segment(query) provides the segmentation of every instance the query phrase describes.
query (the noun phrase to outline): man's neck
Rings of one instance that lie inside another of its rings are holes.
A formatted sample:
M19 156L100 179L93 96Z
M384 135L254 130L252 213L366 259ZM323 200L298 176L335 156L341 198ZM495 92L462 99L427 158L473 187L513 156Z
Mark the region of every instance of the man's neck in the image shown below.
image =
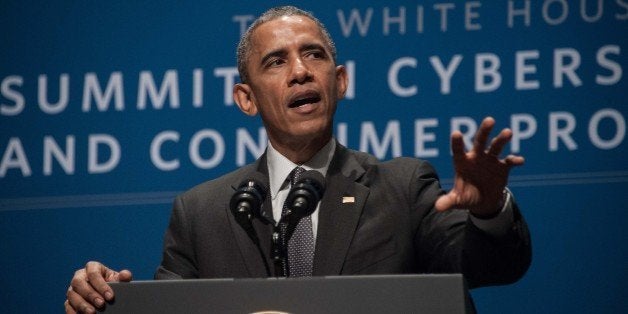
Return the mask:
M331 140L331 134L315 138L305 139L301 141L280 141L270 138L269 140L274 148L282 155L297 165L301 165L308 161Z

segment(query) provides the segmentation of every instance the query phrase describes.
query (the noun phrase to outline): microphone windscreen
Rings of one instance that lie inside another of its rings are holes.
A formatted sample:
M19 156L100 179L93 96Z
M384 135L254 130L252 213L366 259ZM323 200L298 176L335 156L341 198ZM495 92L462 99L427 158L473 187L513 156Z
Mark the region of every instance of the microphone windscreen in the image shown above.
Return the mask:
M253 174L248 177L248 179L243 180L240 186L241 187L247 185L251 185L251 182L254 182L257 189L259 189L260 194L262 194L264 199L269 189L268 176L258 172L254 172Z
M230 203L230 208L239 223L244 223L248 224L247 220L250 220L252 217L260 215L260 209L266 197L268 189L268 179L264 175L257 173L253 173L251 176L241 182L238 188L232 196Z
M303 182L308 182L313 185L318 189L321 197L325 189L325 179L321 173L315 170L308 170L303 173L300 176L296 183L297 184Z

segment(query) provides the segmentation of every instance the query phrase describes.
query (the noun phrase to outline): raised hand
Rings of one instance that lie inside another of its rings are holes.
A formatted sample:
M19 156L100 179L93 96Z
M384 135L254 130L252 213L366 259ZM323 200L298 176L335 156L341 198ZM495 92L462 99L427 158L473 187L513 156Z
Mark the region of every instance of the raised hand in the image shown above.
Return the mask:
M438 198L435 205L437 210L442 211L454 208L463 209L469 209L471 213L478 217L491 217L498 213L503 206L503 191L507 183L510 169L524 164L524 158L520 156L509 155L503 159L498 158L504 147L512 137L512 130L504 129L493 139L487 148L487 142L490 133L495 124L495 120L489 116L482 121L474 140L473 148L466 153L462 135L458 130L451 134L451 143L455 173L453 188L446 194Z

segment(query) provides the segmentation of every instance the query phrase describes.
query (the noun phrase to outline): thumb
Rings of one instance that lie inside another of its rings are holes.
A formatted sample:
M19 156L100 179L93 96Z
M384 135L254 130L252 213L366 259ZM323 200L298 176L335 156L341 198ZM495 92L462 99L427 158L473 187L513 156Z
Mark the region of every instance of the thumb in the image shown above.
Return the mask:
M106 268L105 282L128 282L132 280L132 273L128 270L123 270L119 272Z
M130 271L125 269L126 270L122 270L118 273L117 280L121 282L128 282L132 281L133 277L131 272Z
M453 192L449 192L448 194L442 195L437 199L435 203L435 207L437 211L444 211L453 208L456 203L455 200L455 196L451 194Z

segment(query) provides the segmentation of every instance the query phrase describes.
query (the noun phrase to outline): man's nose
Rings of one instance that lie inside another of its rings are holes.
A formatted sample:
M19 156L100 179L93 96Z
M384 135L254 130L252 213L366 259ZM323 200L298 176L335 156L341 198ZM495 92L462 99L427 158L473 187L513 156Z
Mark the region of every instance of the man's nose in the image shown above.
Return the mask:
M297 84L302 84L310 80L311 80L311 73L309 68L307 64L300 58L294 58L296 59L292 62L290 82L290 85Z

